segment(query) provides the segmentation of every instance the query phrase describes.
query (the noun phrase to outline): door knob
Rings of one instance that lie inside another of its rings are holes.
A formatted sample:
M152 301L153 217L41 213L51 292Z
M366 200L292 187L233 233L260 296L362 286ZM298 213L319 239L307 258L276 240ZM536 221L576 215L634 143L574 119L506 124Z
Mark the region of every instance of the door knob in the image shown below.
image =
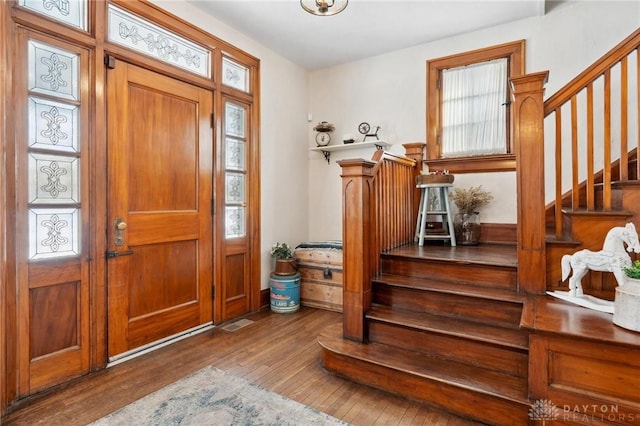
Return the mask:
M125 241L125 231L127 228L127 224L124 220L120 218L116 218L114 222L114 246L120 246L124 245Z

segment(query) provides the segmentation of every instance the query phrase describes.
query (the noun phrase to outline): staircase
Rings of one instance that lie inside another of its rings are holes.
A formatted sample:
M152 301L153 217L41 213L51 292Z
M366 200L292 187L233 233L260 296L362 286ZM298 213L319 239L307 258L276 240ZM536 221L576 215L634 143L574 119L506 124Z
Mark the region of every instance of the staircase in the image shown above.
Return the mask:
M607 230L630 221L640 225L639 137L631 138L625 126L614 136L611 129L612 88L621 87L620 124L637 121L640 95L640 66L632 78L627 64L640 61L640 28L547 100L543 101L546 71L512 79L512 119L516 161L517 215L518 239L515 244L483 245L475 247L417 246L413 241L419 197L414 185L425 144L406 144L406 158L377 153L373 160L342 160L344 309L343 325L324 329L319 337L324 366L337 375L447 410L473 420L496 425L536 424L529 417L529 407L540 402L575 407L578 413L565 422L580 424L631 424L629 419L640 418L637 372L640 366L640 335L613 325L608 314L592 311L546 296L546 290L567 289L567 283L561 283L560 257L582 249L600 250ZM613 300L616 281L607 273L591 272L581 283L588 294ZM555 147L555 199L546 206L545 192L530 182L545 182L545 145ZM613 407L621 413L615 420L581 417L580 407ZM549 120L555 128L554 141L542 141ZM603 105L594 106L594 92L604 87ZM595 140L593 127L604 128L603 140ZM605 111L603 122L593 123L598 110ZM587 123L578 113L581 109L587 110ZM586 149L586 165L578 164ZM586 97L587 106L577 106Z
M381 274L372 281L372 306L365 317L369 343L365 345L343 339L341 326L325 329L318 340L323 349L323 361L326 368L350 379L436 406L474 420L492 424L517 425L526 424L529 406L527 395L528 333L519 328L524 298L517 292L516 277L515 247L508 245L461 247L408 245L381 255Z

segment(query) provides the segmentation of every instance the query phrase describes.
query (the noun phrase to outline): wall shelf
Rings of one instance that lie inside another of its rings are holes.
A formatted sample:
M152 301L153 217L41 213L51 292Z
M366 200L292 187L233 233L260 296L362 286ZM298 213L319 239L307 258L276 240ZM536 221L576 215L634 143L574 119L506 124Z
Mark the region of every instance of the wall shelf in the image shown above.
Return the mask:
M356 142L349 144L333 145L321 146L314 148L310 148L310 151L321 152L324 156L328 163L330 163L330 158L331 152L336 151L351 150L369 147L374 147L377 149L384 149L392 144L382 140L376 140L374 141Z

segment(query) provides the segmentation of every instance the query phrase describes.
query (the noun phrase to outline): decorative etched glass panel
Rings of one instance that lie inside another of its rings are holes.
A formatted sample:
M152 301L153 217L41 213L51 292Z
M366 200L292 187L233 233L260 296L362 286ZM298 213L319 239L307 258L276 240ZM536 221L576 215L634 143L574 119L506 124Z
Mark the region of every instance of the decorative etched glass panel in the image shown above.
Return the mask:
M226 145L225 149L226 157L226 161L225 168L235 170L245 170L245 143L244 141L231 138L226 138Z
M239 137L245 137L245 109L237 105L235 105L227 102L226 107L225 117L226 129L226 134Z
M28 67L28 90L35 92L51 95L68 99L78 100L79 64L79 55L48 45L33 40L29 40L28 45L29 60Z
M29 209L29 258L32 260L71 256L75 256L80 254L80 243L79 229L80 220L79 209Z
M74 157L68 157L35 153L29 153L29 203L36 204L76 204L80 202L79 195L79 159Z
M30 97L28 110L29 134L29 148L42 148L52 150L68 152L78 152L78 133L79 129L78 120L78 107L50 101L42 99Z
M249 91L249 70L245 67L227 58L223 58L222 67L222 83L228 86L247 92Z
M226 239L233 238L245 237L245 207L233 207L227 206L225 210L225 235Z
M210 51L162 28L150 22L136 16L122 9L110 4L108 15L108 36L109 40L138 52L155 58L193 73L209 78L211 77L211 55Z
M82 29L86 31L88 27L87 22L87 0L19 0L19 4L24 7L51 18L72 26Z
M226 203L232 204L235 203L243 203L245 200L245 175L240 173L226 173Z

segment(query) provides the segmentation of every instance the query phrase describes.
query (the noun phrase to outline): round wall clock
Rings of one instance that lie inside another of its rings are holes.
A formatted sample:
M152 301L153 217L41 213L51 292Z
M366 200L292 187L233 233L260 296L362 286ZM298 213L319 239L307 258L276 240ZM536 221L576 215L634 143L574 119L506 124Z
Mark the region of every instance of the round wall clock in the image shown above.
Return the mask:
M331 140L330 135L328 132L320 132L316 134L316 142L318 146L325 146L329 144Z

